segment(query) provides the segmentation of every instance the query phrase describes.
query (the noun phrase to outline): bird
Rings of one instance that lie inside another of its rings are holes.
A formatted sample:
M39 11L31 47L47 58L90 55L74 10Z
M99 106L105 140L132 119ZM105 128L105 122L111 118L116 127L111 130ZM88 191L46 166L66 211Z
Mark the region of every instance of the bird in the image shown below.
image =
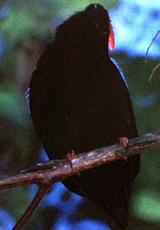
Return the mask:
M106 146L112 145L118 142L120 137L134 138L138 136L137 128L128 86L122 73L115 61L110 58L109 49L113 50L115 43L113 28L111 22L108 12L101 4L91 4L83 11L78 11L57 27L54 39L41 56L38 62L37 67L33 72L30 84L29 101L33 123L47 154L50 159L63 159L67 153L71 153L73 149L75 153L86 152ZM109 216L119 228L125 228L127 225L127 217L129 200L133 186L133 183L140 169L140 156L138 155L127 156L127 160L119 160L84 171L77 175L71 176L61 182L72 192L85 197L106 212L107 216Z

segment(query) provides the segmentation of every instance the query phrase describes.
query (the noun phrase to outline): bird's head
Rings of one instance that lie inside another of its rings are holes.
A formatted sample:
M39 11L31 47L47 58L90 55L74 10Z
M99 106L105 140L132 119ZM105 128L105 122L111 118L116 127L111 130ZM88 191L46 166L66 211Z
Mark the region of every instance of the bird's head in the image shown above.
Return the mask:
M98 4L92 4L88 6L85 11L84 11L89 21L89 17L91 22L90 24L90 28L91 26L94 32L94 36L95 35L97 34L99 37L101 41L102 38L102 42L104 40L107 44L107 42L109 43L109 47L112 52L114 50L115 42L113 28L107 11L102 5Z
M113 51L115 45L114 34L110 19L107 11L104 7L99 4L90 4L85 10L77 13L64 22L57 30L56 36L57 40L59 37L61 41L65 46L70 47L78 47L82 46L83 48L86 47L88 51L91 47L92 50L99 50L103 55L108 52L108 44L111 51L112 49Z

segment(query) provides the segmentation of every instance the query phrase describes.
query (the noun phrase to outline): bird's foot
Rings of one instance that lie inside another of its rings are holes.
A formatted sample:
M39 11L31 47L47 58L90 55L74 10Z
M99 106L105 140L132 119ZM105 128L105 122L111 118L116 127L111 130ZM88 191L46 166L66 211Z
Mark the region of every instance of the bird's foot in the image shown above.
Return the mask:
M128 138L126 137L123 137L119 138L119 140L121 145L122 143L125 148L126 157L126 161L127 163L128 151Z
M72 159L75 154L74 150L72 150L71 153L67 153L65 156L66 158L69 162L72 170L73 170Z
M71 168L71 170L73 170L73 166L72 161L73 156L75 156L75 151L73 150L72 149L71 153L67 153L65 156L68 161L69 161ZM75 175L79 177L81 176L80 172L77 172Z
M128 143L128 138L126 137L122 137L120 138L119 139L120 143L123 144L124 147L127 147Z

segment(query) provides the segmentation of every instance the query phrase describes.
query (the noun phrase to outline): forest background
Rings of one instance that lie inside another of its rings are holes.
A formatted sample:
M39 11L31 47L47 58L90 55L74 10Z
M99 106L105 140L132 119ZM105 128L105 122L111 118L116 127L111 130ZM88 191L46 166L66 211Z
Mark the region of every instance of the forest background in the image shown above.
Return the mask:
M4 0L0 2L0 172L1 176L17 173L21 170L25 169L36 163L47 159L47 158L35 131L31 119L25 93L28 89L32 73L40 56L44 51L48 45L54 38L55 29L59 25L66 19L79 10L84 10L87 5L94 2L90 0L73 1L57 0ZM123 72L129 87L134 109L139 135L152 132L159 130L160 124L160 95L159 91L160 77L160 68L156 70L151 81L148 81L152 69L159 63L160 51L160 34L156 39L148 54L148 60L145 64L145 53L153 38L160 28L160 2L155 0L153 4L147 0L136 1L128 0L102 0L95 2L101 4L109 11L115 33L116 43L115 51L109 55L117 61ZM23 229L48 230L101 229L99 230L108 229L104 213L85 199L71 193L60 183L56 183L46 195L35 212ZM130 212L129 225L128 229L151 230L159 229L160 209L160 149L141 153L141 171L135 182L129 208ZM31 201L38 188L34 185L6 190L0 192L0 230L7 230L11 229L24 212Z

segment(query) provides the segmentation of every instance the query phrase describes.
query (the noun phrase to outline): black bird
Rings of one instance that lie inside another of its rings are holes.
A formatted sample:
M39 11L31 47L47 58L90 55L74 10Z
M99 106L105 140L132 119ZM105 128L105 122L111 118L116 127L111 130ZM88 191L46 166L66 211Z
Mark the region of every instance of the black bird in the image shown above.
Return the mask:
M100 4L91 4L83 11L79 12L72 16L61 25L57 29L54 41L41 57L31 79L30 88L30 106L32 119L39 136L50 159L62 159L69 152L73 150L77 153L85 152L102 147L111 145L117 143L120 137L124 137L133 138L138 136L137 130L130 97L126 83L118 68L110 58L108 52L108 43L113 50L114 44L114 40L112 28L108 13ZM104 165L82 172L80 177L74 176L63 181L64 185L71 191L78 194L86 197L106 212L115 222L120 228L125 228L127 224L127 219L128 203L134 180L139 171L140 163L140 158L138 154L133 156L128 156L127 161L121 160Z

